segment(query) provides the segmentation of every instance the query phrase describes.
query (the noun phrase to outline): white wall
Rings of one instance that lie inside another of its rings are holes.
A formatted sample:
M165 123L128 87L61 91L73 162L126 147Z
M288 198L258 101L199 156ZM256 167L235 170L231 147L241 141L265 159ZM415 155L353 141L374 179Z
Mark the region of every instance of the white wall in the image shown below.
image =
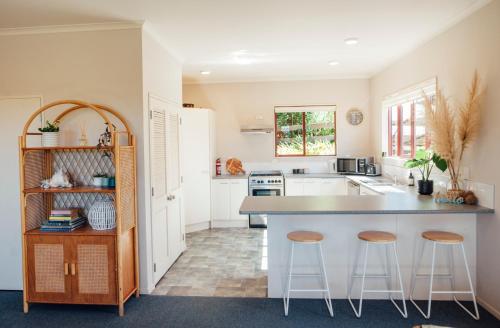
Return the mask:
M120 111L131 125L134 134L141 140L142 129L141 120L142 103L141 76L141 29L133 29L109 31L96 31L0 36L0 97L10 96L41 95L45 104L60 99L77 99L109 105ZM102 133L104 126L94 113L90 112L69 116L61 129L77 132L64 135L69 143L75 143L79 133L78 122L86 120L88 128L88 135L91 143L96 143L98 134ZM17 261L2 256L2 274L10 275L16 273L18 281L8 285L1 285L2 289L18 289L22 286L21 263L20 257ZM19 206L2 208L1 220L20 220ZM8 247L4 244L8 239L0 239L0 248L15 248L10 251L20 256L21 252L20 230L14 229L8 234L19 234L18 242ZM27 113L19 112L19 117L11 117L12 113L1 111L0 120L7 122L14 122L27 119ZM3 201L14 204L19 204L19 193L2 194ZM21 126L15 131L2 130L2 138L14 139L21 134ZM4 167L0 171L1 181L7 181L6 176L13 173ZM17 154L17 141L10 144L5 152ZM6 159L12 163L19 163L16 156ZM2 188L16 189L4 184ZM30 114L34 109L29 107Z
M172 56L158 40L150 33L145 28L142 33L142 68L143 72L142 81L142 105L144 109L142 118L145 123L144 130L149 132L148 102L150 94L160 97L181 107L182 87L182 66L180 62ZM138 183L138 195L145 195L139 199L139 210L148 219L139 221L140 264L141 292L148 293L154 289L153 278L152 239L151 234L150 193L151 188L150 181L149 150L149 135L146 134L141 145L143 149L142 154L139 156L138 167L139 172L143 172L142 177Z
M370 154L369 133L369 81L361 79L353 80L338 80L298 81L272 82L238 83L183 85L183 102L192 103L197 107L211 108L215 110L217 119L216 128L216 156L226 158L235 156L245 162L271 162L274 158L274 135L240 135L240 126L256 123L256 116L262 116L264 125L274 126L274 106L281 105L297 105L330 104L337 105L337 128L338 136L337 154L342 155L363 155ZM349 126L345 118L346 112L352 107L358 107L365 113L365 121L359 126ZM281 162L299 161L303 162L303 159L280 158ZM308 159L308 161L326 160L322 158Z
M500 0L496 0L471 16L399 60L371 79L371 133L372 147L377 155L381 153L381 119L381 106L383 97L396 91L434 76L438 77L438 84L453 103L464 101L467 88L472 78L474 70L477 69L487 87L482 116L480 137L468 151L464 160L464 165L470 168L470 178L474 181L493 184L500 187L500 172L497 167L500 156L498 144L500 137L500 112L499 108L500 104L500 44L499 40L500 30ZM498 235L500 228L500 214L481 215L478 220L477 239L478 243L477 258L477 269L478 294L483 304L491 310L500 311L500 285L497 280L500 273L500 260L498 253L500 242ZM500 195L497 191L495 198L495 207L500 209Z

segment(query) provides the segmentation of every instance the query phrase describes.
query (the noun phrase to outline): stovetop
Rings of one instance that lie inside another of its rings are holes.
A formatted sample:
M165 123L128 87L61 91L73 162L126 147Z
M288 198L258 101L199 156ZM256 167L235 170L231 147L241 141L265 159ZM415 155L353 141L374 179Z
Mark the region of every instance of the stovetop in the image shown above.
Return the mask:
M281 171L277 170L269 170L267 171L252 171L250 174L251 177L270 176L283 176L283 174Z
M249 178L249 186L264 185L284 185L284 180L283 173L278 170L272 170L268 171L251 171Z

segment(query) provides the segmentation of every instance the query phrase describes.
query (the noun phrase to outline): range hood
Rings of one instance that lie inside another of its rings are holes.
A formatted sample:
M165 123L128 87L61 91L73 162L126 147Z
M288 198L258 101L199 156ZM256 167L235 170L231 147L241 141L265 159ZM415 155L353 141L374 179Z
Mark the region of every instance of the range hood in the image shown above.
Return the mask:
M256 126L249 126L247 127L241 127L240 132L243 134L270 134L272 133L274 129L272 127Z

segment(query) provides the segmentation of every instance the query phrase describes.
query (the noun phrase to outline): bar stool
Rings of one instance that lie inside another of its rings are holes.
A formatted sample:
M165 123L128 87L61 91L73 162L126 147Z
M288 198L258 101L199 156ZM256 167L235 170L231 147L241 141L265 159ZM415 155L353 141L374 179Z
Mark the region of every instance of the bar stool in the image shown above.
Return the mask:
M480 319L474 291L464 247L463 243L464 239L462 235L455 233L443 231L424 231L421 236L424 240L418 262L414 267L411 283L410 301L414 304L417 309L426 319L430 319L432 296L434 294L452 294L455 302L471 316L476 320ZM470 290L459 291L455 290L455 284L453 250L454 245L459 245L462 252ZM423 312L413 299L413 295L417 279L430 277L430 282L428 298L427 313ZM448 246L448 256L449 274L438 274L434 273L435 268L436 248L437 245ZM432 255L431 270L430 274L420 274L418 273L425 248L426 242L432 242ZM450 279L452 291L437 291L433 290L433 281L435 277ZM475 315L468 309L456 298L455 294L471 294L474 306Z
M295 231L288 233L287 237L291 244L289 262L288 277L283 296L285 316L288 316L289 303L290 297L290 292L322 292L330 315L333 317L333 311L329 287L328 284L323 255L321 244L321 242L324 238L321 233L309 231ZM293 273L294 249L296 245L311 245L316 246L319 253L319 264L320 274L299 274ZM321 277L323 289L291 289L292 278L297 276Z
M361 317L362 311L363 297L365 293L384 293L388 292L391 301L404 318L407 318L407 311L401 274L396 246L396 236L392 233L381 231L363 231L358 234L358 239L365 244L365 248L363 264L363 270L362 275L356 274L356 269L359 259L357 255L352 272L348 296L348 300L357 318ZM367 275L367 269L368 251L370 246L380 246L385 245L386 255L386 263L385 274L373 274ZM389 246L392 246L400 289L391 289L392 282L389 263ZM365 278L387 278L387 289L383 290L373 289L365 289ZM361 290L358 310L354 305L351 296L354 280L360 278L361 278ZM402 297L403 309L400 308L396 303L392 295L394 293L400 293Z

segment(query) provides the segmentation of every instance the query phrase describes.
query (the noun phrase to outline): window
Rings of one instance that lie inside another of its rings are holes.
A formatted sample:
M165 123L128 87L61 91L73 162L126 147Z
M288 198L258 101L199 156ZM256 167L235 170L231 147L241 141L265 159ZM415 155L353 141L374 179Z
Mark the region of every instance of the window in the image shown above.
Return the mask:
M298 156L332 156L336 155L336 119L335 106L305 106L289 107L279 106L275 108L275 154L277 157Z
M387 152L389 156L407 158L414 157L417 149L426 149L430 147L430 139L425 127L425 112L424 101L422 92L431 97L431 100L434 101L436 89L436 80L432 79L410 89L399 92L387 98L384 102L384 108L386 108L387 118Z

